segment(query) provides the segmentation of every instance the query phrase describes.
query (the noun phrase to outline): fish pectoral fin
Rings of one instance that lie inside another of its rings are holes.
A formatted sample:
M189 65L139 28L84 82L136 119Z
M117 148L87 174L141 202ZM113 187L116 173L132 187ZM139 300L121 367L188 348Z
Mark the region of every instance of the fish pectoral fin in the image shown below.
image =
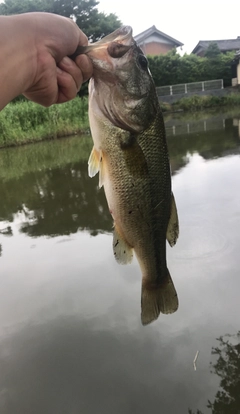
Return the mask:
M94 177L99 171L99 188L101 188L103 184L104 180L104 175L103 168L104 170L103 163L103 158L102 151L97 151L93 146L88 162L88 173L90 178Z
M178 215L175 200L173 193L172 192L171 203L171 209L169 221L167 229L166 237L171 247L172 247L175 245L179 235L179 226Z
M133 256L133 250L131 246L126 242L120 234L118 230L115 225L115 227L113 233L113 248L114 254L116 261L120 264L126 264L131 263Z
M147 283L143 279L142 285L141 308L142 309L141 316L141 320L143 325L147 325L157 319L160 313L167 314L174 313L178 308L178 299L176 291L170 275L167 268L167 275L164 281L160 284L154 283Z
M93 148L90 155L88 162L88 171L89 177L93 177L99 172L100 168L100 154L93 146Z

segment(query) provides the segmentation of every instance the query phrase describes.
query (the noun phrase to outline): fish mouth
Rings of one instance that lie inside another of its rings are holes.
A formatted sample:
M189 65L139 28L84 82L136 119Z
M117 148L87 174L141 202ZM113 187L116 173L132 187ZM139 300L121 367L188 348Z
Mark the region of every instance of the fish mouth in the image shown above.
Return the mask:
M133 45L135 43L132 36L132 26L122 26L110 34L104 37L98 41L94 43L90 44L86 46L78 46L74 54L69 57L74 60L78 55L83 54L87 54L91 55L94 50L107 49L109 55L113 58L119 58L123 56Z
M126 43L131 37L132 39L132 27L130 26L122 26L110 34L104 37L98 41L91 45L88 46L93 47L98 47L100 44L104 44L115 41L116 42L122 42Z

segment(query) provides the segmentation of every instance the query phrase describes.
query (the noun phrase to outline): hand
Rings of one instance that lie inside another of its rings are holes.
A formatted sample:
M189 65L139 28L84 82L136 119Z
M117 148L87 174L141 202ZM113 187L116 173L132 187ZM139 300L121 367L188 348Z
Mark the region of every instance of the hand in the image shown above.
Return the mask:
M35 67L34 69L35 75L31 85L24 91L24 95L29 99L45 106L49 106L55 103L62 103L70 100L74 98L81 87L82 83L90 78L92 74L92 63L86 55L79 55L74 62L68 56L75 52L78 45L88 45L88 39L72 20L56 15L44 13L32 13L25 16L31 18L35 28L35 43L37 60L34 63Z
M45 106L49 106L55 103L62 103L74 98L79 90L83 82L87 80L92 74L92 64L86 55L78 56L74 62L66 56L73 54L79 45L87 45L87 38L74 22L70 19L58 15L47 13L26 13L24 14L9 16L0 16L0 38L1 42L0 65L0 110L9 102L18 95L23 94L29 99Z

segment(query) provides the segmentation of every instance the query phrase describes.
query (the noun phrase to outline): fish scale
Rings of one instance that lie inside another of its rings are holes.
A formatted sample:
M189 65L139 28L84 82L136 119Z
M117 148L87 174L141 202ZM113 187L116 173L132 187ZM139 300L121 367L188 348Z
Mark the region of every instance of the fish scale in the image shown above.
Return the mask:
M172 247L178 238L178 220L175 202L171 189L171 176L164 124L154 84L147 66L147 60L133 39L131 28L123 27L99 42L86 47L86 52L93 63L94 73L89 85L89 119L94 145L89 161L89 172L91 177L99 171L101 187L103 185L109 208L114 220L113 249L116 260L122 264L130 263L134 252L141 267L142 275L141 318L143 325L147 324L158 318L160 312L167 314L175 312L178 307L178 300L176 291L167 267L166 256L166 237Z

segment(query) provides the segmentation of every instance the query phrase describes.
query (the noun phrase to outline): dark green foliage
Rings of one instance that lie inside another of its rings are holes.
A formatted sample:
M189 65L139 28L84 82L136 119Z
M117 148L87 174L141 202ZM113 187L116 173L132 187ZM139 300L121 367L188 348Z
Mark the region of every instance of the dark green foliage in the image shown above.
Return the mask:
M217 53L216 52L214 45L210 45L206 53L209 51L209 57L200 57L193 54L181 56L177 53L175 49L172 50L165 55L153 56L148 56L150 70L154 79L156 86L163 86L195 82L218 79L223 79L225 87L231 85L231 80L232 76L231 71L231 64L234 56L234 52L229 52L225 54Z
M88 36L91 41L95 41L100 38L112 32L121 26L121 22L114 13L107 15L98 11L97 6L99 2L95 0L20 0L5 0L5 2L0 4L0 14L5 15L19 14L27 12L46 12L58 14L67 17L73 18L84 33Z
M217 43L212 42L208 47L204 55L205 57L209 58L213 58L220 57L218 56L222 53L221 52L217 44Z

